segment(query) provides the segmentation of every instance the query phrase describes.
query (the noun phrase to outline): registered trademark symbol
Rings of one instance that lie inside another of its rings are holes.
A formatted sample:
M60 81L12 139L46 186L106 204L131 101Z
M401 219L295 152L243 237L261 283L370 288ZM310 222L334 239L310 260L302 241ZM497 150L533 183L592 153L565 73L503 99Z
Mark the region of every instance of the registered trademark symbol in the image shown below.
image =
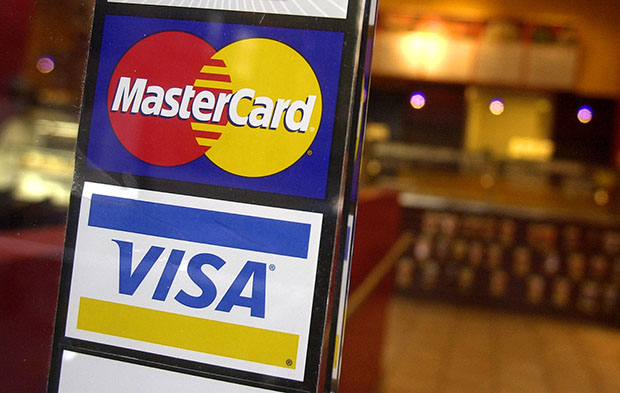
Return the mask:
M312 150L308 150L307 153L309 156L312 156L313 153Z
M271 271L275 271L276 270L276 266L274 264L270 264L269 266L269 270Z
M291 365L292 367L293 361L291 359L287 359L286 361L286 365L290 367Z
M316 130L316 128L314 127L310 127L309 131L310 129L310 132L315 132Z

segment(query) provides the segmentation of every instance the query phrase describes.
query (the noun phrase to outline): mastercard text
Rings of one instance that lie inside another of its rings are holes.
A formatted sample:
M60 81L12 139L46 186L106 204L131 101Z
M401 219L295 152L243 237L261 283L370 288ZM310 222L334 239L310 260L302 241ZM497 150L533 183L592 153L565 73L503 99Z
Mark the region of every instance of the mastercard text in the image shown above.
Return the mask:
M221 92L216 95L211 90L202 90L198 91L191 85L166 89L157 85L149 85L147 78L136 78L134 82L130 77L121 77L117 85L110 111L115 112L137 114L167 118L177 117L183 120L187 120L191 117L199 122L214 123L220 123L223 116L227 116L227 120L235 126L276 130L282 123L287 131L304 133L308 130L317 98L316 95L308 95L305 100L293 100L280 98L274 99L264 96L256 96L256 91L249 88L243 88L233 93ZM247 111L247 103L251 104ZM244 110L240 106L247 101L243 106Z

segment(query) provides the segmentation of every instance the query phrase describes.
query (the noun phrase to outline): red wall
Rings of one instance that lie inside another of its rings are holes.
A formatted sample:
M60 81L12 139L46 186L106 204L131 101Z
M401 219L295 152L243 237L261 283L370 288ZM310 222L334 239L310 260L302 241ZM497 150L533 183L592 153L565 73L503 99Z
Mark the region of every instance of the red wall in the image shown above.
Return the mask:
M1 0L0 5L0 95L6 94L6 83L13 78L20 74L25 56L28 37L30 29L30 21L33 14L34 4L34 0Z

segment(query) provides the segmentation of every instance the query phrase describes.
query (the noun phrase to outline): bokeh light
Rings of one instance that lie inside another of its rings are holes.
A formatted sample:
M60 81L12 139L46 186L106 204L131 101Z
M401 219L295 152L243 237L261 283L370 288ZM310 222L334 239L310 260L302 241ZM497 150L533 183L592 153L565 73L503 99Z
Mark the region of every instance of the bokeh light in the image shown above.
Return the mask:
M410 102L411 106L415 109L420 109L424 107L426 103L426 99L425 95L421 92L415 92L411 95L410 100Z
M441 32L435 31L415 31L406 34L401 37L398 45L408 68L430 75L434 75L441 71L448 53L448 40Z
M594 200L596 204L600 206L604 206L608 204L609 202L609 194L607 190L603 189L598 189L594 194Z
M593 112L591 107L587 106L584 105L579 108L577 113L577 117L580 122L584 124L588 123L592 120L593 116Z
M53 58L50 56L42 56L37 60L36 65L36 67L39 72L45 74L49 73L53 71L55 67L55 63Z
M489 108L490 112L494 115L498 116L502 114L503 113L505 108L503 100L499 98L495 98L490 101Z

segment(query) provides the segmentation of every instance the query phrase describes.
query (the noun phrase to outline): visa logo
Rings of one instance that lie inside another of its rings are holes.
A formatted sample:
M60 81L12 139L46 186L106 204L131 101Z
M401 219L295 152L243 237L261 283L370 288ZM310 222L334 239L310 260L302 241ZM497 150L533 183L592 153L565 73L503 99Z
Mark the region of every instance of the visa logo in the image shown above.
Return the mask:
M160 237L272 254L306 258L311 225L300 223L214 211L94 194L91 201L89 226ZM187 307L201 309L212 306L220 291L226 291L215 307L216 311L229 312L235 307L247 307L252 317L265 318L267 264L248 260L236 274L236 279L226 288L221 288L222 284L217 279L218 273L227 263L222 257L211 253L199 253L192 255L185 269L185 273L200 293L194 294L196 288L184 288L170 296L170 291L187 251L175 248L168 251L163 247L152 244L143 255L135 255L133 242L118 238L110 240L117 246L119 271L118 292L123 295L133 296L159 260L167 254L167 261L152 295L152 300L165 301L171 296L177 302ZM250 296L242 295L247 287L251 287Z
M236 306L249 308L251 317L265 318L265 301L267 264L259 262L249 261L244 265L215 308L216 311L229 312ZM208 307L214 302L218 293L217 283L205 273L203 268L207 267L215 274L226 265L226 261L218 256L211 253L200 253L191 257L187 266L187 274L191 280L202 292L198 295L193 295L184 289L179 290L173 297L177 302L188 307L200 309ZM119 249L119 294L133 296L153 267L165 251L164 247L151 246L132 272L132 261L134 257L134 246L132 242L112 239ZM166 301L186 251L178 249L172 249L169 253L166 263L157 285L152 295L152 299L158 301ZM243 291L249 284L251 288L251 296L242 296Z
M83 191L73 264L66 332L68 337L235 369L299 380L303 380L310 333L323 215L316 213L247 204L86 182Z

